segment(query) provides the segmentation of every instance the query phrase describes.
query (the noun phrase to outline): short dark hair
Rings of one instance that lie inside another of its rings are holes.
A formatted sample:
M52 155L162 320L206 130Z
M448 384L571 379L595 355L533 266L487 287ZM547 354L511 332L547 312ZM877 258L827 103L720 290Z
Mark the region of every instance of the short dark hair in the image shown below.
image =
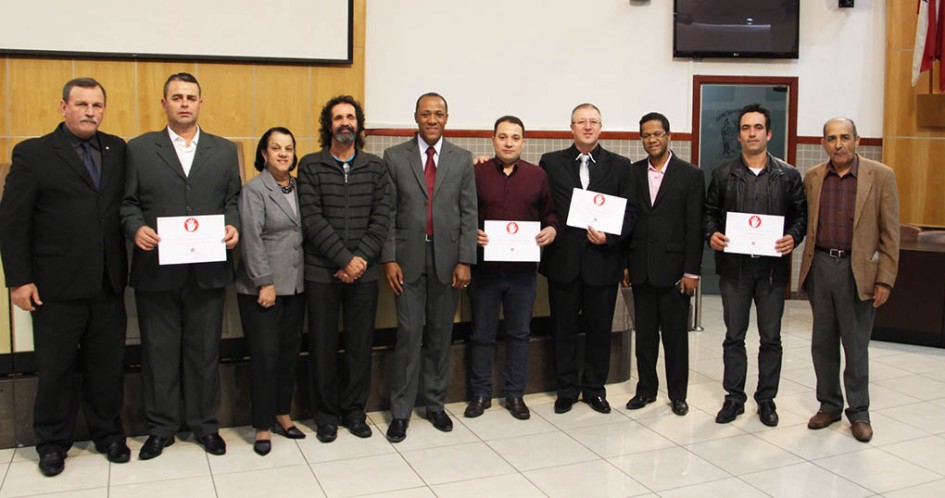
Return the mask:
M280 133L288 136L292 139L293 149L293 159L289 171L293 170L296 166L298 162L298 158L296 150L296 139L290 130L284 127L272 127L263 134L258 143L255 156L254 167L259 171L263 171L266 167L266 161L263 156L263 152L267 149L269 139L273 133Z
M753 103L742 107L739 112L738 125L739 129L741 126L741 120L744 115L750 113L760 113L764 115L765 119L765 127L766 131L771 131L771 115L769 110L756 103Z
M666 133L671 133L669 122L665 115L657 112L651 112L644 115L639 121L640 131L642 134L642 125L649 121L659 121L663 127Z
M100 88L103 94L103 101L107 101L107 96L104 88L96 79L89 77L82 77L69 80L64 86L62 92L62 100L68 104L71 91L74 87L87 88Z
M201 86L194 75L185 72L181 72L170 75L167 79L164 85L163 92L164 97L166 98L169 86L172 81L179 81L196 84L198 88L198 96L200 96L202 92Z
M448 113L448 105L447 100L443 96L438 93L434 92L428 92L421 95L417 100L415 106L415 112L419 111L419 105L422 99L429 97L433 97L441 99L443 101L446 112Z
M353 97L349 95L340 95L329 100L322 108L319 119L320 128L319 133L319 142L322 147L329 147L331 143L332 137L331 122L332 124L332 108L339 104L349 104L353 106L355 110L357 125L355 140L355 145L356 149L363 149L365 142L363 136L365 117L362 107L358 101Z
M493 137L496 134L499 124L506 122L514 124L520 126L522 130L522 134L524 138L525 132L525 128L523 123L521 119L515 116L510 115L506 115L499 118L495 121L494 128Z

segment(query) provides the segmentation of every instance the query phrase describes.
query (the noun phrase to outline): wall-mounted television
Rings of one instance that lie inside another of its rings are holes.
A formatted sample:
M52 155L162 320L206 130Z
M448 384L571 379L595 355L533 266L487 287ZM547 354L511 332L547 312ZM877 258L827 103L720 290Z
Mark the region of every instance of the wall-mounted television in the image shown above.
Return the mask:
M783 59L798 58L799 34L799 0L674 0L674 57L685 58L772 58Z

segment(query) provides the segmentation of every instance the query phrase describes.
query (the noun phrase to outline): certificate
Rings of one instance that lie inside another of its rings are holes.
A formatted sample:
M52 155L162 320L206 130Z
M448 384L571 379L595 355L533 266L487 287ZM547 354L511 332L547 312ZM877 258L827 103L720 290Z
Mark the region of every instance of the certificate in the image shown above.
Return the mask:
M485 261L522 262L540 262L540 248L537 243L536 238L540 231L540 222L534 221L486 220L484 224L484 230L488 236L489 242L484 248L483 256Z
M584 229L590 226L596 230L617 235L621 235L627 199L621 197L575 188L574 187L566 225Z
M223 215L206 215L200 216L157 217L157 230L160 240L158 247L159 265L167 265L212 262L226 261L226 248L223 240L225 236L225 224Z
M784 217L780 216L746 213L728 212L726 217L725 234L729 241L728 245L724 248L724 252L736 253L757 256L768 256L781 257L781 253L775 249L776 241L783 237Z

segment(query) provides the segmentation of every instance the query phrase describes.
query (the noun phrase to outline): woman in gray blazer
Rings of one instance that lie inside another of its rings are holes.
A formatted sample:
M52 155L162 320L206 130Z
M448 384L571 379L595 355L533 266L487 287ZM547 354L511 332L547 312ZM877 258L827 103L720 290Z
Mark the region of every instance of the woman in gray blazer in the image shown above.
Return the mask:
M242 259L237 273L236 290L244 334L248 341L251 359L251 376L252 422L256 431L254 451L264 457L271 449L272 430L292 439L302 439L306 435L295 427L289 415L294 387L295 371L301 344L301 334L305 307L304 298L302 235L295 178L289 175L299 161L295 152L295 138L287 128L276 127L269 130L261 137L256 151L255 168L262 172L243 186L240 202Z

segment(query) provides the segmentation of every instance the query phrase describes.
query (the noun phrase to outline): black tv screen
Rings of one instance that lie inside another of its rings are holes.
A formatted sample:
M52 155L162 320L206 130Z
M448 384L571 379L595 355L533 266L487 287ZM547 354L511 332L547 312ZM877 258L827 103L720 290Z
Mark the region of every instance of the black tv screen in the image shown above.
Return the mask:
M798 58L799 32L799 0L674 0L674 57L690 58Z

